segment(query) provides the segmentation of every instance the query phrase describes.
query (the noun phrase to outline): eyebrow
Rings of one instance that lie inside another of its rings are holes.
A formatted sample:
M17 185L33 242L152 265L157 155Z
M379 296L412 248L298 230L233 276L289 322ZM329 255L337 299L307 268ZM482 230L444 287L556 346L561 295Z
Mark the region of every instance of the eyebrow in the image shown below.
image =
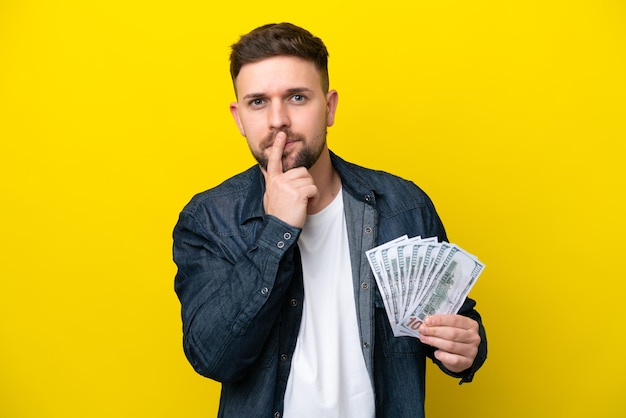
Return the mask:
M296 88L291 88L287 89L287 93L288 95L292 94L308 92L312 92L314 91L306 87L294 87ZM243 99L254 99L266 97L266 93L249 93L244 96Z

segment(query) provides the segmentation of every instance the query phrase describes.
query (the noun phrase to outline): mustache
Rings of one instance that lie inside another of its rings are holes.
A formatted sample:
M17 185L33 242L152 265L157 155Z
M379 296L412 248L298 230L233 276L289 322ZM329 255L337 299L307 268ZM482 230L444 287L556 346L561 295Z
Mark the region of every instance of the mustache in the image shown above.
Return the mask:
M265 148L269 147L274 141L277 134L281 132L285 133L288 142L297 141L302 141L305 139L304 135L296 133L292 131L288 128L282 128L271 132L264 138L263 143Z

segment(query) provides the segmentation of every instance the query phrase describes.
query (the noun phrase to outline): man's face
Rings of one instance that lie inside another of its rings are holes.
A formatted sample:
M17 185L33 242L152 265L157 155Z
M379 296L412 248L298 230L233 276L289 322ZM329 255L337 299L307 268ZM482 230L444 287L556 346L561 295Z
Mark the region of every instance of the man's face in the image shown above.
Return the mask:
M320 76L313 63L297 57L287 56L277 56L243 66L235 80L238 102L231 104L230 109L242 135L246 137L251 152L262 167L266 169L270 149L277 133L283 130L288 137L283 152L283 170L303 166L310 170L326 147L326 128L333 124L338 95L334 90L326 93L322 90Z

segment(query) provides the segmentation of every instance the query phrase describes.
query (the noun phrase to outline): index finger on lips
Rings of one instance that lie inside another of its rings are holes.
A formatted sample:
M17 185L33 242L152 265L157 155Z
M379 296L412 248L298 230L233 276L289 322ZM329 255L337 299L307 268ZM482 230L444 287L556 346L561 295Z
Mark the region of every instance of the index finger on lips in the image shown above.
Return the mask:
M286 134L283 132L279 132L276 136L270 150L267 167L267 172L270 177L274 177L283 173L283 166L282 162L283 152L286 142Z

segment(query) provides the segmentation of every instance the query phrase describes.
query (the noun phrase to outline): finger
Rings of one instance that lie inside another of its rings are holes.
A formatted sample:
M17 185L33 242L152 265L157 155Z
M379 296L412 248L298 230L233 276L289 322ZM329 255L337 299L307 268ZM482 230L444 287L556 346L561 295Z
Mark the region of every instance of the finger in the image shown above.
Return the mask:
M435 358L443 363L445 367L449 370L453 372L459 373L463 371L468 369L473 364L473 358L455 354L447 352L440 350L436 350L434 353Z
M267 169L267 173L270 177L274 177L283 173L283 166L282 162L283 152L286 142L286 134L283 132L279 132L275 137L274 141L272 145L268 159Z
M450 353L468 356L474 354L477 350L479 340L474 341L473 337L466 340L465 338L457 339L450 339L446 337L420 335L420 342Z
M471 318L465 316L459 315L432 315L425 318L424 324L428 327L451 327L463 329L468 330L477 327L477 322Z
M481 339L477 328L466 329L450 326L439 326L431 327L423 324L419 329L420 335L420 340L424 343L448 351L454 351L454 347L458 347L456 344L466 345L475 349L479 346Z
M430 327L422 324L422 325L419 329L420 336L423 342L428 342L429 344L436 339L444 339L446 340L464 342L472 333L469 331L454 327L441 326L435 327Z

